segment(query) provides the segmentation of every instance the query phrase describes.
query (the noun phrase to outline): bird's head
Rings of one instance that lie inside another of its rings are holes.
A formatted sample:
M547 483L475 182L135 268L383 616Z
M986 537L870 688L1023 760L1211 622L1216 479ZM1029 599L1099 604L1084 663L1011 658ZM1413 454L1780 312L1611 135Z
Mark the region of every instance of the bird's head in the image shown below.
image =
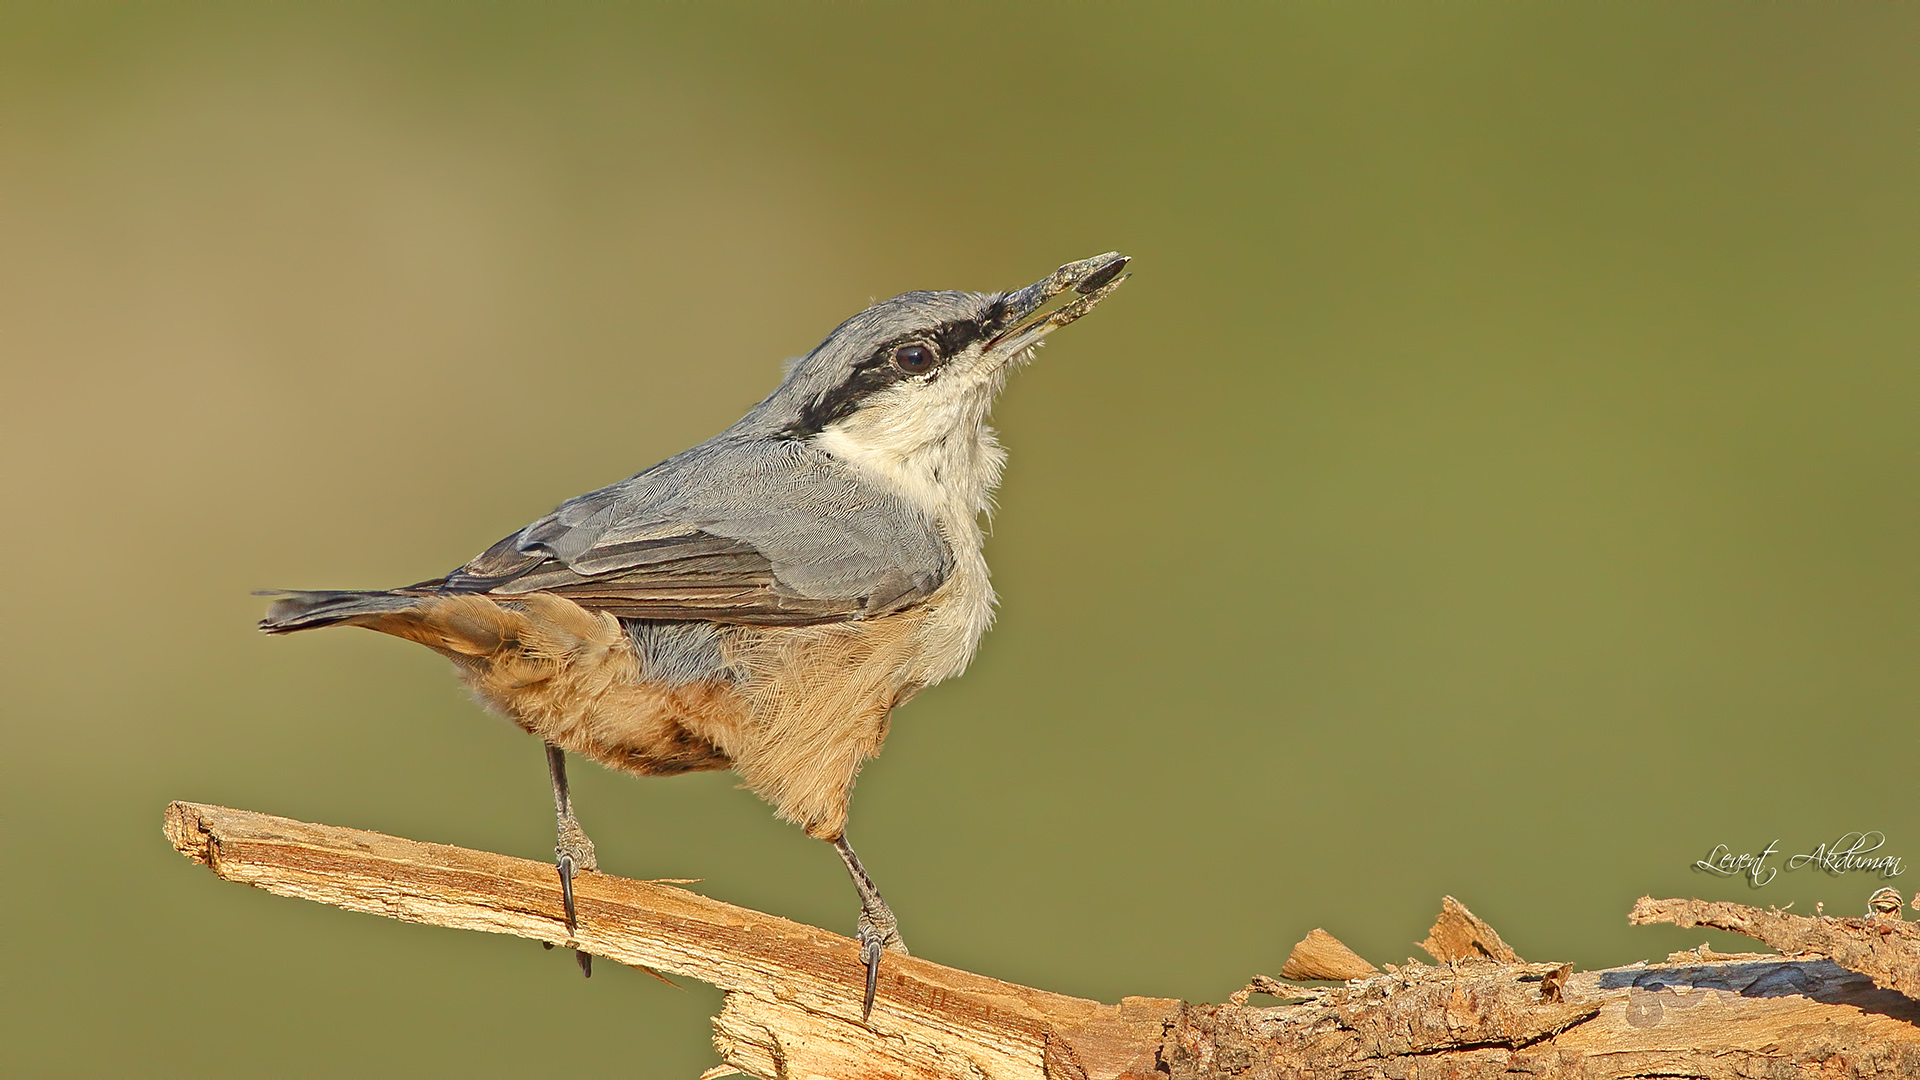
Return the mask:
M835 456L874 468L913 484L982 481L989 489L998 472L997 452L985 422L994 398L1011 369L1030 358L1045 336L1088 312L1126 279L1127 257L1111 252L1065 265L1034 284L1009 293L909 292L874 305L842 323L817 347L792 365L781 388L754 411L754 425L779 437L809 441ZM971 473L990 468L993 477L940 476L942 469ZM1050 308L1048 302L1072 290L1068 302Z

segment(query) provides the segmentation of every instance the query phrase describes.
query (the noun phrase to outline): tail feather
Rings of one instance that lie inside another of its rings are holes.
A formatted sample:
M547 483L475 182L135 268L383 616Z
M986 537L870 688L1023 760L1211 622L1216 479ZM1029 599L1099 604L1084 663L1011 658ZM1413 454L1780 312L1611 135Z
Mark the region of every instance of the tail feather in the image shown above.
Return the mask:
M391 591L292 591L260 593L275 598L258 627L268 634L281 634L334 625L356 625L423 644L459 661L485 659L506 686L525 686L551 678L555 670L591 656L599 666L607 656L624 649L631 660L631 644L616 617L588 611L566 598L538 593L519 596L504 605L482 594L434 590L431 583Z
M276 597L258 627L268 634L281 634L357 621L362 619L405 612L421 604L421 596L391 591L273 591L256 594Z

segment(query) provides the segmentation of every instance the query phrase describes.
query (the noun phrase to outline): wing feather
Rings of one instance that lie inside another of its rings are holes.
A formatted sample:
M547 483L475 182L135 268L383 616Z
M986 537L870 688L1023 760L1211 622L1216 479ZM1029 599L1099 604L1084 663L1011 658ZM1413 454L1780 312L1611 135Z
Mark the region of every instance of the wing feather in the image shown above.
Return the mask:
M622 618L792 625L871 617L918 604L939 587L951 568L951 554L933 521L897 497L849 477L847 470L804 446L714 442L695 448L622 483L579 497L494 545L451 575L416 588L510 596L546 591Z

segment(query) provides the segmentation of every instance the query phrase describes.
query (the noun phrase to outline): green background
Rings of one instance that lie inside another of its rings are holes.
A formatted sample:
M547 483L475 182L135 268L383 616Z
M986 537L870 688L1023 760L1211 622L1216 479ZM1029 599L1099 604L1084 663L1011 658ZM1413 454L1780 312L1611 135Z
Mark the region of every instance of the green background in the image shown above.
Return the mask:
M1920 862L1916 296L1920 16L1907 4L706 6L7 5L0 13L0 441L5 473L4 965L0 1041L16 1074L302 1075L457 1069L474 1074L691 1076L714 1061L706 1022L719 994L608 965L590 982L531 942L408 926L220 884L161 839L165 801L195 799L544 859L553 828L538 744L469 703L441 661L415 646L354 631L263 639L251 588L391 586L445 571L566 497L627 475L726 426L844 316L907 288L1008 289L1109 247L1136 256L1136 278L1015 380L996 415L1012 457L989 550L1003 604L972 672L904 708L856 797L851 832L921 956L1074 995L1223 998L1322 925L1377 963L1401 961L1452 892L1529 957L1611 966L1700 943L1702 932L1625 926L1633 897L1683 894L1856 913L1879 879L1789 871L1761 890L1690 869L1715 846L1800 853L1850 830L1883 830L1887 852ZM700 879L703 893L846 932L856 903L837 860L719 774L645 782L581 766L577 802L610 872Z

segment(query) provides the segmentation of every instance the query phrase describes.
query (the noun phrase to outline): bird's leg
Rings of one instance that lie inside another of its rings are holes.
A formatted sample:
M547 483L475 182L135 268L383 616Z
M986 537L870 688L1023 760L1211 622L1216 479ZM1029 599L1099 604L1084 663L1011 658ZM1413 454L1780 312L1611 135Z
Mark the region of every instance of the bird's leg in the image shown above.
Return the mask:
M566 771L564 751L558 746L548 743L546 752L556 812L558 841L555 850L569 935L577 933L577 920L573 887L574 876L577 872L598 870L594 847L575 817L572 809ZM591 977L591 954L575 948L576 960L584 976Z
M866 978L862 1010L863 1022L869 1016L874 1000L882 950L907 954L907 949L899 932L897 921L843 833L832 841L851 877L861 902L861 913L858 920L858 937Z

